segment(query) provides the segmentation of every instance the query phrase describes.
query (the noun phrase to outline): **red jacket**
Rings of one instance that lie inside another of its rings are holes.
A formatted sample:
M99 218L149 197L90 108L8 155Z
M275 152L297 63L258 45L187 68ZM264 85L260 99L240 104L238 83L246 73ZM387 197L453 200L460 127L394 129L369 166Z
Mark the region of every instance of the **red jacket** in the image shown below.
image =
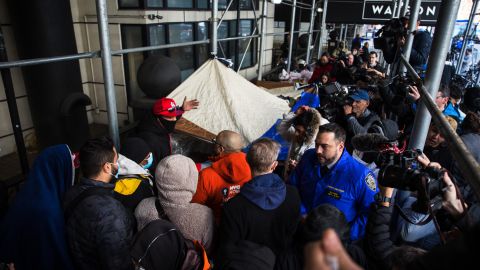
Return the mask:
M310 84L312 83L320 80L321 76L322 75L326 73L330 73L330 77L332 75L333 67L334 66L330 63L326 63L328 64L321 66L317 65L315 68L313 73L309 81L307 82Z
M197 188L196 192L191 202L205 205L211 208L214 212L217 224L219 224L221 212L221 206L230 199L237 195L240 191L240 189L247 181L251 179L251 173L250 168L246 161L246 155L241 152L237 153L231 153L224 156L212 164L212 166L205 169L200 172Z

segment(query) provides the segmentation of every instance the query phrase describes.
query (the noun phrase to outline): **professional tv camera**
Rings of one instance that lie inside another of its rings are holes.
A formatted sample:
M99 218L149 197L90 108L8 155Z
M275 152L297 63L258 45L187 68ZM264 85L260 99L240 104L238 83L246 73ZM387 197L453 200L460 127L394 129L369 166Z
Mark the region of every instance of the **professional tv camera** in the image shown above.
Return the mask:
M415 85L416 83L410 78L412 77L401 75L397 75L399 76L394 77L391 84L389 86L395 95L392 101L393 104L403 104L406 99L407 99L409 91L410 91L409 87Z
M351 104L352 101L348 98L351 93L357 89L353 86L342 86L337 82L328 84L319 91L321 103L319 110L323 118L325 118L331 122L337 122L336 120L343 115L343 106L347 104Z
M404 25L400 19L393 19L386 22L384 26L380 30L376 32L374 40L374 47L383 51L385 61L390 64L393 63L397 51L398 43L399 39L403 37L406 38L409 31L404 27Z

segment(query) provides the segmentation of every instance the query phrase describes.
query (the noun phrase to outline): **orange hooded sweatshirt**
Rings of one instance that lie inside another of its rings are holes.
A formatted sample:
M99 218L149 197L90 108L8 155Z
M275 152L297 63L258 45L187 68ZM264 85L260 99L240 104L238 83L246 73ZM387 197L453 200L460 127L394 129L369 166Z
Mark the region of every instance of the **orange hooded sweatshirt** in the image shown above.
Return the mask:
M214 212L217 224L219 224L221 212L221 206L230 199L237 195L244 184L251 179L251 173L250 168L247 162L245 153L240 152L238 153L231 153L222 157L217 161L213 163L211 167L206 168L200 172L196 192L191 202L205 205L211 208Z

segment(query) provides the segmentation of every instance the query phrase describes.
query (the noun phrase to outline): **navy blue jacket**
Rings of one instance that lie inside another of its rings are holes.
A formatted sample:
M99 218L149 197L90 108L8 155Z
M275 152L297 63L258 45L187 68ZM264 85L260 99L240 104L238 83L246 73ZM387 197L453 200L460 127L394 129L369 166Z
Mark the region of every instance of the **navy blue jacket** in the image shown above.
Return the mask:
M67 270L74 269L68 250L65 235L65 227L61 199L67 189L71 187L73 183L74 170L70 151L67 145L58 145L44 149L36 159L26 181L16 196L6 215L0 224L0 262L9 263L14 263L15 269L19 270L28 269L58 269Z
M357 161L345 150L340 159L326 175L321 175L320 170L321 166L317 158L316 149L311 149L306 151L299 164L290 177L290 183L298 188L302 202L301 210L302 214L306 214L319 205L327 203L336 207L345 214L346 218L350 225L351 236L351 240L355 240L363 237L365 229L370 204L374 201L374 195L377 190L377 184L374 174L365 166Z

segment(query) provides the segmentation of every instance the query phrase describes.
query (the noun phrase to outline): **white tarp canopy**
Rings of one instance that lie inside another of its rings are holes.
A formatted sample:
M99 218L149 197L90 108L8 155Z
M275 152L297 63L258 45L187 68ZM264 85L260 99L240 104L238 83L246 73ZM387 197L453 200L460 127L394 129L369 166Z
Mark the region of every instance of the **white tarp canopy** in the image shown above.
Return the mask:
M198 109L187 112L183 115L185 119L206 130L214 134L218 134L221 130L231 130L242 134L246 142L249 143L263 135L278 119L281 119L283 114L289 112L290 109L287 102L263 90L250 82L217 60L213 59L206 62L185 81L174 90L168 97L173 98L178 104L182 103L184 98L191 99L196 99L200 101L200 105Z

